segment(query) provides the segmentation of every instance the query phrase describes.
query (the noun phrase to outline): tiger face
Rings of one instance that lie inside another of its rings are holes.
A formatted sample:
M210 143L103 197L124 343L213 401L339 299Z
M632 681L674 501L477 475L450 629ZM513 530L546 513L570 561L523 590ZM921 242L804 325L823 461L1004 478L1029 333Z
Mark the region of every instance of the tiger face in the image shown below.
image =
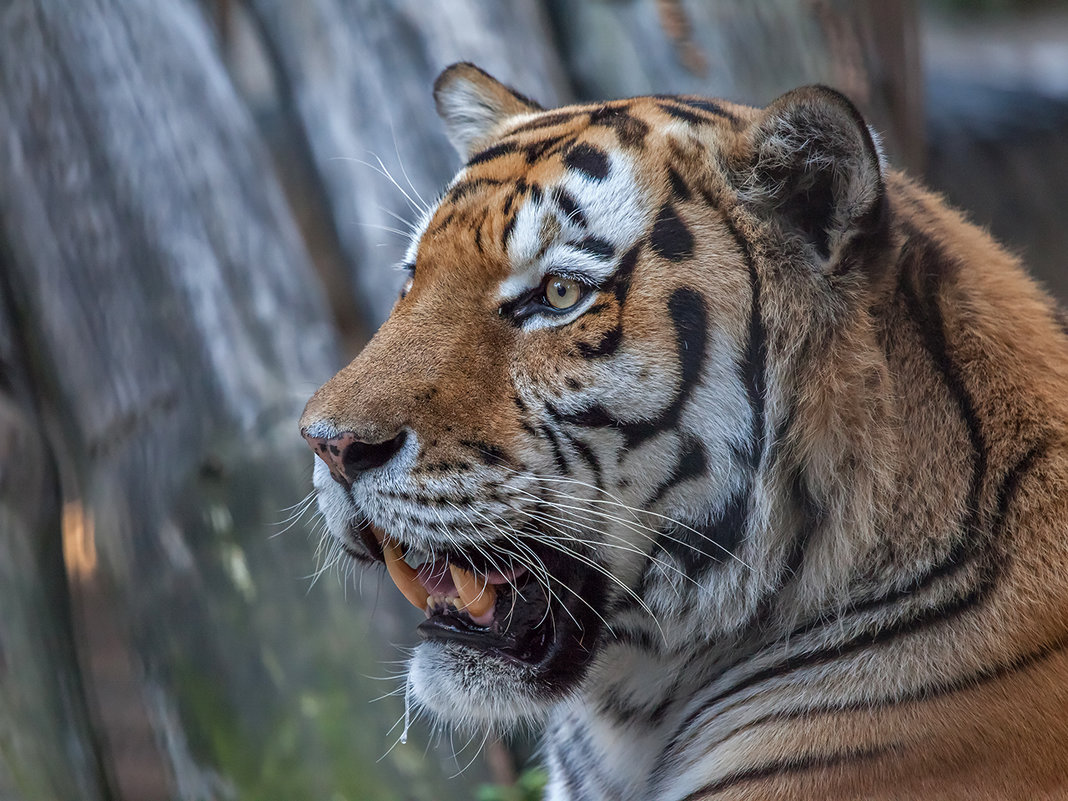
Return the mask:
M452 723L503 725L534 718L618 671L612 647L628 640L653 638L668 652L727 637L751 619L779 572L790 535L805 511L796 491L773 503L770 489L797 484L772 433L791 416L793 387L766 362L769 347L785 352L815 344L824 321L850 313L841 298L866 293L869 279L854 284L849 268L881 233L882 176L876 144L848 101L828 89L797 90L764 110L688 97L649 97L546 111L469 64L445 70L434 88L439 113L466 163L420 226L405 259L408 281L389 318L360 355L312 396L299 425L317 455L314 482L329 531L355 560L384 564L405 596L426 615L410 669L411 692L418 704ZM774 270L798 272L793 281L772 288L766 250L774 247ZM797 321L802 300L820 310ZM676 676L633 678L633 682L678 681ZM838 281L843 290L829 299L824 285Z

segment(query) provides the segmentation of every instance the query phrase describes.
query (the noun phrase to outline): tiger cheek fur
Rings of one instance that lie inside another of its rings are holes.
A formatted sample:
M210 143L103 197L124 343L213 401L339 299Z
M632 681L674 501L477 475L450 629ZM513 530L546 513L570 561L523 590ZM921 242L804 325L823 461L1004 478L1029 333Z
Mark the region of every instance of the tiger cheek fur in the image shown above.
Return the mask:
M359 561L381 564L425 618L409 669L407 697L420 709L461 728L500 728L525 720L544 724L550 801L607 799L1054 798L1068 782L1068 613L1065 440L1068 429L1068 342L1054 307L1001 248L937 199L883 164L875 138L848 99L818 86L793 91L761 110L696 97L658 96L546 110L469 64L447 68L435 85L435 102L465 165L419 225L404 262L412 277L390 318L362 354L309 400L300 426L315 451L318 502L337 546Z

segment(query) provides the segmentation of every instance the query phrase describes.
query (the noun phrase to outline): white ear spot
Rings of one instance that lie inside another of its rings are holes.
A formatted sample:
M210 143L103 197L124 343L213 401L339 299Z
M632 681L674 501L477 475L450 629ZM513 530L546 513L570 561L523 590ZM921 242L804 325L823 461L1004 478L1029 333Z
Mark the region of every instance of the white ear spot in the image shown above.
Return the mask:
M450 141L464 159L468 159L491 140L493 134L505 120L541 110L540 106L494 78L470 63L458 63L446 68L435 81L434 94L437 111L443 121Z

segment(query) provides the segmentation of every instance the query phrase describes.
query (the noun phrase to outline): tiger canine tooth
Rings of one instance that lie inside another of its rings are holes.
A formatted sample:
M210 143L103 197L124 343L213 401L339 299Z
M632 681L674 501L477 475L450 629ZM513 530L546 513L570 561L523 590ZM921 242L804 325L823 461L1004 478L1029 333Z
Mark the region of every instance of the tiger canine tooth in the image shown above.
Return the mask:
M496 587L484 580L480 582L476 576L454 564L450 564L449 569L457 589L458 596L463 605L459 607L473 617L481 617L493 608L496 600Z
M385 536L382 541L383 554L388 573L398 588L409 602L418 609L424 610L429 599L429 595L417 578L417 571L406 563L403 559L399 544Z

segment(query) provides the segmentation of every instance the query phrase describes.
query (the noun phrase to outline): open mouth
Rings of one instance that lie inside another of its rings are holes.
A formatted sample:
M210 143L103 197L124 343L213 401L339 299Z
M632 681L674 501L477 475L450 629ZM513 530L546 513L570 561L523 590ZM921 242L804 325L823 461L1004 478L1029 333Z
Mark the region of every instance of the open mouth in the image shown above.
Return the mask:
M537 574L516 563L514 543L481 546L478 555L444 551L433 556L407 551L397 540L371 526L363 525L355 529L374 559L384 563L390 577L407 600L427 616L417 629L424 639L452 642L529 666L542 684L560 691L585 672L601 630L604 583L600 572L589 567L584 560L553 549L550 553L524 542L523 550L532 554L539 566ZM496 554L491 563L489 554Z

